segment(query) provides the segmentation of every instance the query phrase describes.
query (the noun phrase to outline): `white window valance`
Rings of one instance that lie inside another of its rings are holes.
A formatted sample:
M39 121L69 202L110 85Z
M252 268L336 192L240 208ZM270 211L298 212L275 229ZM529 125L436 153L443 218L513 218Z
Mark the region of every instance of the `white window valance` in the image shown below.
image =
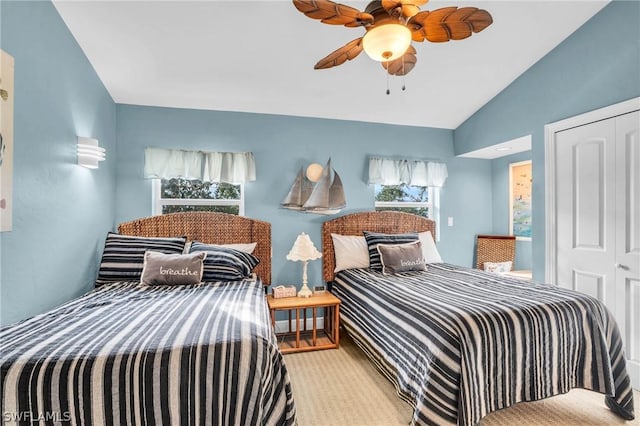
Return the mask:
M446 164L442 163L430 162L422 160L400 160L375 157L371 157L369 163L369 184L396 185L405 184L415 186L443 187L448 175Z
M145 157L144 178L153 178L169 179L173 178L198 179L207 182L221 182L239 184L256 180L255 160L252 152L210 152L148 147L145 151Z

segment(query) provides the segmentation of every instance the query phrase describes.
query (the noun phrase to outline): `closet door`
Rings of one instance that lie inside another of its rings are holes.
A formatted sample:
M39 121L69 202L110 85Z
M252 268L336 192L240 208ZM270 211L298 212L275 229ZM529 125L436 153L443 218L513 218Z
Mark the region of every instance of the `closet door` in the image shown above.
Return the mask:
M625 347L625 356L632 383L635 388L640 388L640 111L619 116L558 132L555 147L557 237L556 241L557 267L557 284L588 294L602 301L616 318Z
M559 132L556 136L556 155L557 257L557 285L586 293L600 300L612 311L616 311L615 262L615 223L616 137L615 120L611 119L593 123Z
M616 128L616 242L615 274L618 320L624 342L628 369L635 387L640 383L640 111L615 118Z

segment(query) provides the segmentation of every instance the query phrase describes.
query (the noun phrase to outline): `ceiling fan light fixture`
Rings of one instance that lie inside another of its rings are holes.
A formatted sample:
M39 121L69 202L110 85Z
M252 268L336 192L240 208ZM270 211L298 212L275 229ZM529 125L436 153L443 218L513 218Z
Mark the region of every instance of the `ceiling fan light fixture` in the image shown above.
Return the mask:
M325 69L338 66L357 57L364 50L371 59L379 61L387 73L387 81L390 74L403 77L414 68L417 62L417 53L411 42L429 41L438 43L466 39L474 33L480 32L492 24L493 19L488 11L474 7L465 7L449 6L430 11L420 11L420 6L426 4L428 0L372 0L366 7L364 13L353 7L337 3L331 0L292 0L296 9L308 17L330 25L342 25L349 28L364 28L366 33L362 36L352 40L323 58L315 64L314 69Z
M364 36L362 42L363 49L371 59L381 62L386 61L392 61L400 57L404 54L411 43L412 37L411 32L406 26L399 23L390 23L377 26L369 30Z

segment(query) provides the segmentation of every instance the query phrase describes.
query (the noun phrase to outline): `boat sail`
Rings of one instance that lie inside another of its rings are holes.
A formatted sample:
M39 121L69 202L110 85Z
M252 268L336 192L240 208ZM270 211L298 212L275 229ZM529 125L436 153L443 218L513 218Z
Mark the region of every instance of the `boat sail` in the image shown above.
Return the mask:
M337 172L331 168L331 159L329 158L320 178L313 190L307 201L303 204L302 208L305 212L327 215L336 214L346 206L346 202L342 182ZM331 173L333 170L333 179L331 179Z
M289 192L281 204L282 207L293 210L301 210L303 205L307 200L311 194L313 187L312 183L305 178L302 166Z
M346 206L343 185L341 180L336 171L331 168L330 158L323 170L320 178L314 187L311 182L306 179L302 167L298 174L289 192L281 204L284 208L318 214L329 215L337 213ZM333 170L333 179L331 179L331 173Z

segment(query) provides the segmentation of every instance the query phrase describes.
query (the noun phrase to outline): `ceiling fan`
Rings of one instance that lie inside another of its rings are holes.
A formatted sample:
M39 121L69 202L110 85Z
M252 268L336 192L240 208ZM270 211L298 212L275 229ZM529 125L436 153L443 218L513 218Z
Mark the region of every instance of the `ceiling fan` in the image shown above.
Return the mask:
M425 40L432 42L444 42L464 39L483 30L493 22L491 15L485 10L474 7L446 7L430 11L420 11L419 6L426 4L428 0L391 0L371 1L363 13L355 8L327 0L293 0L295 7L309 17L331 25L343 25L347 27L364 27L366 31L363 37L356 38L319 61L314 68L325 69L340 65L355 58L364 50L373 60L380 61L389 75L404 76L413 69L417 61L415 48L411 45L411 41L421 42Z

